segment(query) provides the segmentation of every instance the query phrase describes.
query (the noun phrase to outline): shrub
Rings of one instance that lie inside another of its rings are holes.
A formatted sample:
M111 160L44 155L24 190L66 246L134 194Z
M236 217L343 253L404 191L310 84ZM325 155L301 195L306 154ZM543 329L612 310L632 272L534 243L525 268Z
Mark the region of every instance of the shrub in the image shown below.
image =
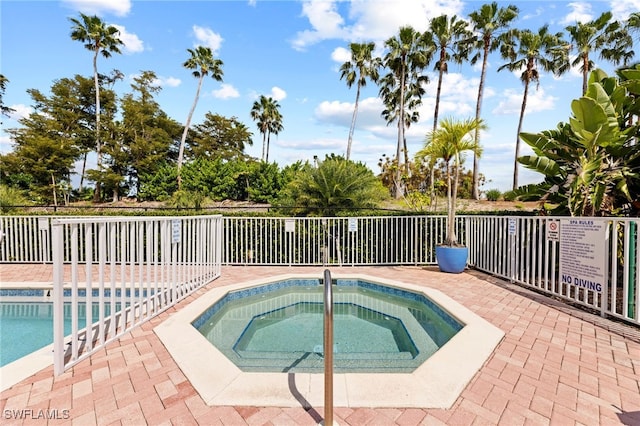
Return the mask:
M407 206L413 211L419 212L427 209L431 202L431 198L426 194L417 191L413 191L405 196L405 202Z
M503 194L503 199L506 201L512 201L516 200L517 196L517 194L513 191L508 191Z
M502 194L500 190L496 189L489 189L491 190L487 190L485 194L488 201L496 201L500 198Z
M336 216L349 214L360 209L377 207L379 203L387 196L387 191L373 173L366 165L347 160L339 156L329 155L316 168L307 163L302 168L280 193L278 201L280 209L296 215Z
M17 206L24 206L29 204L28 200L24 197L23 192L15 188L3 185L0 185L0 210L3 214L17 209Z
M182 190L177 190L179 191L174 192L170 199L165 202L166 206L173 208L182 209L186 208L190 209L192 208L197 210L201 209L206 199L206 196L200 192L194 192Z

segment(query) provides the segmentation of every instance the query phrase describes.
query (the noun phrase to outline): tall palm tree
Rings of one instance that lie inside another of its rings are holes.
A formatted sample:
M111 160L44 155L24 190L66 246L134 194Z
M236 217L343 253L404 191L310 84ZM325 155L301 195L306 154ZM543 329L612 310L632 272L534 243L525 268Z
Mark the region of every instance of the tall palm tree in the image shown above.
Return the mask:
M219 59L214 58L211 48L203 46L198 46L194 49L187 49L191 56L188 60L183 63L184 68L193 70L192 75L198 79L198 84L195 98L187 118L184 128L179 147L178 161L177 166L177 179L178 189L181 189L181 169L183 161L185 142L194 111L196 107L204 78L209 74L215 81L222 81L223 75L222 67L224 63Z
M576 58L572 61L571 66L579 66L583 75L582 94L586 93L587 88L588 74L596 66L590 57L591 52L599 52L600 59L607 60L615 65L626 64L633 56L633 39L624 25L617 21L612 21L612 12L606 11L596 19L585 23L579 23L565 28L571 37L572 46L577 52Z
M438 80L435 106L434 111L433 130L435 131L438 122L439 106L443 77L444 74L448 72L448 65L449 61L453 61L454 63L461 64L468 58L470 52L468 40L472 37L473 33L469 31L467 22L463 20L459 19L455 15L450 18L446 15L441 15L432 19L429 24L430 42L433 46L432 48L440 54L434 68L438 73Z
M546 72L551 72L558 76L568 71L569 67L567 43L563 39L563 33L553 34L549 32L548 25L544 25L535 33L528 29L517 32L514 44L505 44L502 49L503 55L509 58L509 62L499 66L498 71L506 69L513 72L523 70L520 78L524 86L524 90L516 136L513 181L513 191L518 188L518 161L520 146L520 135L527 102L529 87L530 83L535 82L538 89L540 81L539 67Z
M511 23L517 16L519 11L517 7L513 5L499 8L497 2L492 3L482 5L479 10L473 12L469 15L473 29L477 34L475 48L478 52L471 59L471 63L475 64L480 57L482 58L482 66L477 98L475 120L480 120L487 64L489 54L498 49L510 37L509 27ZM474 154L473 168L472 191L472 199L479 199L479 190L478 186L479 178L479 157ZM480 129L476 127L474 137L479 145Z
M474 119L456 120L449 118L444 118L439 124L436 130L427 134L424 147L420 152L422 156L426 155L436 158L440 158L444 161L446 170L448 210L447 235L443 245L454 246L458 243L455 228L455 215L460 168L462 163L462 154L466 151L472 151L475 155L480 156L481 152L480 146L475 138L469 137L478 127L485 130L486 126L483 121Z
M258 128L263 137L262 161L268 162L270 140L270 136L272 133L277 135L284 128L282 123L283 117L279 110L280 104L272 98L261 95L259 99L254 102L250 113L253 120L258 122L257 123Z
M102 167L102 145L100 139L100 100L99 81L97 63L97 59L99 54L106 58L110 57L112 53L121 53L119 46L125 44L119 38L119 30L114 26L108 25L97 16L90 16L80 13L80 19L70 18L72 24L71 39L84 43L84 47L94 53L93 58L94 83L95 87L96 119L96 143L97 165L99 171ZM97 202L101 199L101 182L97 180L94 195L94 201Z
M366 86L367 78L376 84L379 78L379 69L382 63L381 58L372 56L375 48L375 42L350 44L351 59L343 64L340 68L341 74L340 79L345 79L349 89L355 82L357 86L355 105L348 137L348 141L346 155L346 160L350 159L353 136L358 109L358 105L361 88Z
M383 85L380 92L385 104L385 108L380 115L385 119L388 126L396 121L396 126L400 126L400 117L401 113L404 118L404 129L408 130L412 124L419 122L419 113L417 110L422 103L421 98L425 92L424 87L417 81L409 85L406 90L404 98L405 104L401 111L399 104L400 90L392 91L394 83L388 83L392 76L388 74L381 81ZM402 151L404 155L404 170L405 174L409 174L409 169L408 150L406 140L406 136L403 131ZM400 159L396 157L396 163L399 168L400 165Z
M388 50L384 58L384 66L389 69L389 73L383 78L380 94L388 108L390 104L397 110L398 133L396 157L399 166L402 147L405 142L404 130L406 126L405 107L410 104L407 99L415 98L418 102L412 105L418 105L420 97L425 92L421 87L423 83L428 82L428 77L420 73L430 63L433 52L429 47L424 35L409 26L400 27L398 35L390 38L385 42L385 46ZM400 198L403 194L400 167L397 167L395 179L395 197Z

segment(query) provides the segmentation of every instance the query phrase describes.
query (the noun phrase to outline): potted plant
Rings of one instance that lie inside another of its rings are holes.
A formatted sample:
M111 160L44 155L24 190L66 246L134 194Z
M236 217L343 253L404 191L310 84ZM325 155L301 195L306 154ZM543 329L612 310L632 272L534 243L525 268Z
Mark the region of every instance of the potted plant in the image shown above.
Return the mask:
M477 130L485 129L486 127L482 120L471 119L457 120L450 118L441 119L439 126L433 131L427 134L424 147L418 155L435 159L443 159L446 170L447 192L447 225L446 238L443 242L436 245L436 257L440 270L444 272L459 273L464 270L468 256L468 248L458 242L456 232L456 204L458 185L463 152L471 151L480 156L480 147L473 133Z

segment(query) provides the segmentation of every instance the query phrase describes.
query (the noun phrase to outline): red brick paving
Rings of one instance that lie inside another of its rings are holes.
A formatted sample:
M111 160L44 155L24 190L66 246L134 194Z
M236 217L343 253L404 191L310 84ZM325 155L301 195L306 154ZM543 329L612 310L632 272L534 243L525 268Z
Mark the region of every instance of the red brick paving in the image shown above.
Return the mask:
M339 425L640 425L640 329L603 319L478 272L471 271L462 275L441 274L432 268L410 267L330 268L336 271L368 274L437 288L503 330L506 336L485 365L475 376L450 409L335 408L334 417ZM1 423L9 425L192 425L313 425L320 422L324 414L324 407L302 408L207 406L187 380L155 334L153 328L176 311L170 310L109 345L55 379L51 366L0 394ZM256 267L223 267L222 276L180 304L177 310L210 288L285 273L317 273L320 277L324 268ZM0 278L3 282L24 281L51 282L51 265L0 265ZM15 410L29 410L35 415L41 410L69 410L70 419L15 419Z

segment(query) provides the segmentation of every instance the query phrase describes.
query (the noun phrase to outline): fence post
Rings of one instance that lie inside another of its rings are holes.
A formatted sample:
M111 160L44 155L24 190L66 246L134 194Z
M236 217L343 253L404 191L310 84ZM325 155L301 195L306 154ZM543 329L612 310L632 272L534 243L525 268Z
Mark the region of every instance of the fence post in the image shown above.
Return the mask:
M53 352L54 362L54 374L57 376L64 372L65 347L64 342L64 267L63 261L64 245L63 231L64 225L60 224L54 219L52 223L53 266L53 281L54 285L53 298L53 326L54 348Z
M636 293L636 255L637 257L635 246L636 248L637 234L637 226L636 222L630 221L628 230L629 234L628 254L629 254L628 262L629 266L628 279L629 284L628 291L628 318L635 318L636 302L635 291Z

